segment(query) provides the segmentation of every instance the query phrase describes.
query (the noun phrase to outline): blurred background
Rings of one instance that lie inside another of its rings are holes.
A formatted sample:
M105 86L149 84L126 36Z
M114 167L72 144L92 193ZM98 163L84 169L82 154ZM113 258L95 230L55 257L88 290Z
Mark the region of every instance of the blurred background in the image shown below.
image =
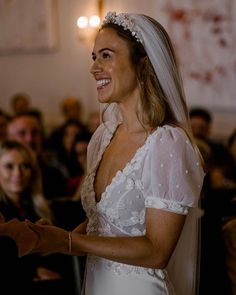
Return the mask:
M225 140L235 127L236 100L235 93L236 61L235 51L236 39L236 0L197 0L150 0L146 1L136 0L101 0L44 0L40 1L26 0L14 0L8 1L0 0L0 108L11 111L11 97L16 93L26 93L30 96L32 105L43 111L46 132L49 132L63 120L59 105L65 96L72 95L80 98L83 105L83 120L87 120L90 113L100 109L96 100L96 86L89 72L92 61L91 56L93 40L93 29L79 29L77 21L80 16L90 17L96 15L103 17L107 11L128 12L134 12L148 14L161 22L170 35L176 48L183 76L188 105L192 107L205 106L212 112L213 120L211 136L217 139Z

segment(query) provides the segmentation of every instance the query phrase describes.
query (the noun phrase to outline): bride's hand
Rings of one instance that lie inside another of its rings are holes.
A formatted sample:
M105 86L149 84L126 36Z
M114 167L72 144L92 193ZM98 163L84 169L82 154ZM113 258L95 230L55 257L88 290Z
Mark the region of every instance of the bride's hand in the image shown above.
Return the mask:
M22 222L17 219L13 219L7 222L4 222L4 218L0 215L0 235L5 236L7 236L11 238L16 242L18 249L18 256L20 257L28 254L31 253L38 241L38 235L27 226L26 222Z

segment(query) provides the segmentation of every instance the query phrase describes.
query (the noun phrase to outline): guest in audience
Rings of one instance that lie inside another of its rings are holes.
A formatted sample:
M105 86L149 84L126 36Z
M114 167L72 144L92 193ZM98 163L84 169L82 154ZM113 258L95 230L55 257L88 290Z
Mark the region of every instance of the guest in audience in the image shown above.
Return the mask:
M222 161L224 161L221 156L225 154L225 148L223 144L222 143L212 139L211 136L211 131L213 119L213 117L211 113L208 109L198 107L200 108L192 108L189 113L191 126L193 134L193 135L198 141L202 141L207 145L208 145L210 152L210 158L207 158L209 167L210 166L218 165L221 165Z
M10 120L10 115L9 115L4 111L0 109L0 143L6 139L7 133L7 125Z
M43 143L43 132L41 123L35 115L30 112L25 112L13 117L8 126L7 131L7 135L9 139L14 139L24 143L28 145L33 149L37 156L41 171L42 175L43 185L43 192L46 198L49 199L57 198L65 195L66 191L66 184L65 179L61 172L57 169L49 164L47 162L44 156Z
M31 98L29 94L22 92L18 92L20 93L15 93L10 99L10 104L12 111L13 115L17 115L18 114L29 110L30 108L31 102Z
M40 172L35 155L29 147L16 141L9 140L2 143L0 147L0 211L7 222L16 218L20 220L31 219L37 222L41 217L53 223L54 221L53 215L46 200L43 196L41 188L41 183ZM62 269L68 266L69 261L69 257L60 254L50 255L46 257L34 254L20 259L15 259L12 271L17 280L18 292L31 295L38 294L40 289L45 294L52 292L59 292L60 288L67 289L67 276ZM10 253L14 252L14 245L11 245ZM5 248L5 254L8 258L8 249ZM1 269L3 266L3 262L1 259ZM1 244L0 249L5 246ZM67 271L71 270L68 267Z
M77 164L79 168L79 170L76 175L70 177L67 182L67 187L70 195L73 196L73 199L78 200L80 199L80 194L79 192L80 186L87 171L87 149L89 142L91 138L91 134L87 132L84 132L77 135L74 141L74 145L72 151L72 156Z
M69 95L64 98L61 104L61 112L64 118L64 122L68 121L69 120L76 120L80 122L82 122L82 111L83 109L81 99L78 97L74 97L76 96Z
M223 144L224 143L215 143L210 137L210 125L212 121L210 113L204 109L190 111L190 116L193 128L194 136L209 147L207 155L203 153L207 166L207 174L205 178L202 191L201 206L203 213L201 220L201 256L200 289L200 294L229 294L229 282L226 274L226 270L224 254L224 242L222 236L222 226L228 217L230 209L230 200L232 197L232 190L234 186L232 179L230 179L232 159L229 153ZM209 277L209 272L212 275ZM217 286L214 282L217 281ZM201 151L203 150L199 147Z
M93 134L100 124L101 122L100 116L100 112L98 111L94 111L90 113L88 117L86 127L87 125L88 133L89 131L91 135Z
M63 121L61 125L55 128L48 137L46 142L46 146L54 150L57 150L58 144L60 143L60 139L62 135L63 129L66 123L71 120L76 121L82 126L85 128L83 125L82 114L83 107L80 98L73 96L66 96L63 100L60 106L60 109L63 117Z
M83 125L77 121L71 119L64 124L61 129L61 136L58 143L57 148L54 152L54 156L51 161L52 165L59 169L64 176L66 180L67 185L66 194L67 196L71 196L71 190L68 186L70 179L79 176L82 172L82 168L76 158L75 153L73 150L74 145L76 136L83 134L87 132Z
M204 140L208 140L209 137L211 132L212 119L212 115L211 114L207 109L201 108L194 108L190 110L190 117L192 130L194 137L199 138Z
M235 129L230 136L228 142L227 147L233 159L234 166L236 167L236 129ZM236 175L235 176L236 178Z
M230 136L228 141L227 146L229 152L232 157L230 174L228 172L227 178L231 181L229 182L231 190L231 197L228 209L228 215L226 221L223 226L223 237L224 241L225 257L226 269L230 283L231 295L236 295L236 128Z
M223 229L223 234L225 250L225 258L226 268L230 283L230 291L231 291L230 295L236 295L236 213L234 217L234 218L231 219L224 224Z

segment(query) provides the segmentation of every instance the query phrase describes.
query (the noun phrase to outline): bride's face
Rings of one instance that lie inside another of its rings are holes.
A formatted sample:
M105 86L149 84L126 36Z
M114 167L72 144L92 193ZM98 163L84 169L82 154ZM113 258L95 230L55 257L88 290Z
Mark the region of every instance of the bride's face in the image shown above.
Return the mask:
M119 103L124 103L131 100L138 88L137 78L134 66L131 61L129 45L127 41L120 37L118 35L114 29L110 28L104 28L98 33L92 54L94 62L91 68L91 72L97 82L97 90L99 102L106 103L116 102Z

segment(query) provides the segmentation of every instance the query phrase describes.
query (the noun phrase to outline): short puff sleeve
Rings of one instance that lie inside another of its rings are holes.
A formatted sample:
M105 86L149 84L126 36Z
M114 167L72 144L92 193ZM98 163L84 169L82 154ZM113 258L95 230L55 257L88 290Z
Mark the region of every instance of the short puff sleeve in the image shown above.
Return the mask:
M150 149L144 165L144 185L145 207L152 208L161 209L181 214L187 214L189 207L197 207L200 195L204 176L204 172L198 154L184 131L180 128L168 126L159 127L153 136L150 145Z

